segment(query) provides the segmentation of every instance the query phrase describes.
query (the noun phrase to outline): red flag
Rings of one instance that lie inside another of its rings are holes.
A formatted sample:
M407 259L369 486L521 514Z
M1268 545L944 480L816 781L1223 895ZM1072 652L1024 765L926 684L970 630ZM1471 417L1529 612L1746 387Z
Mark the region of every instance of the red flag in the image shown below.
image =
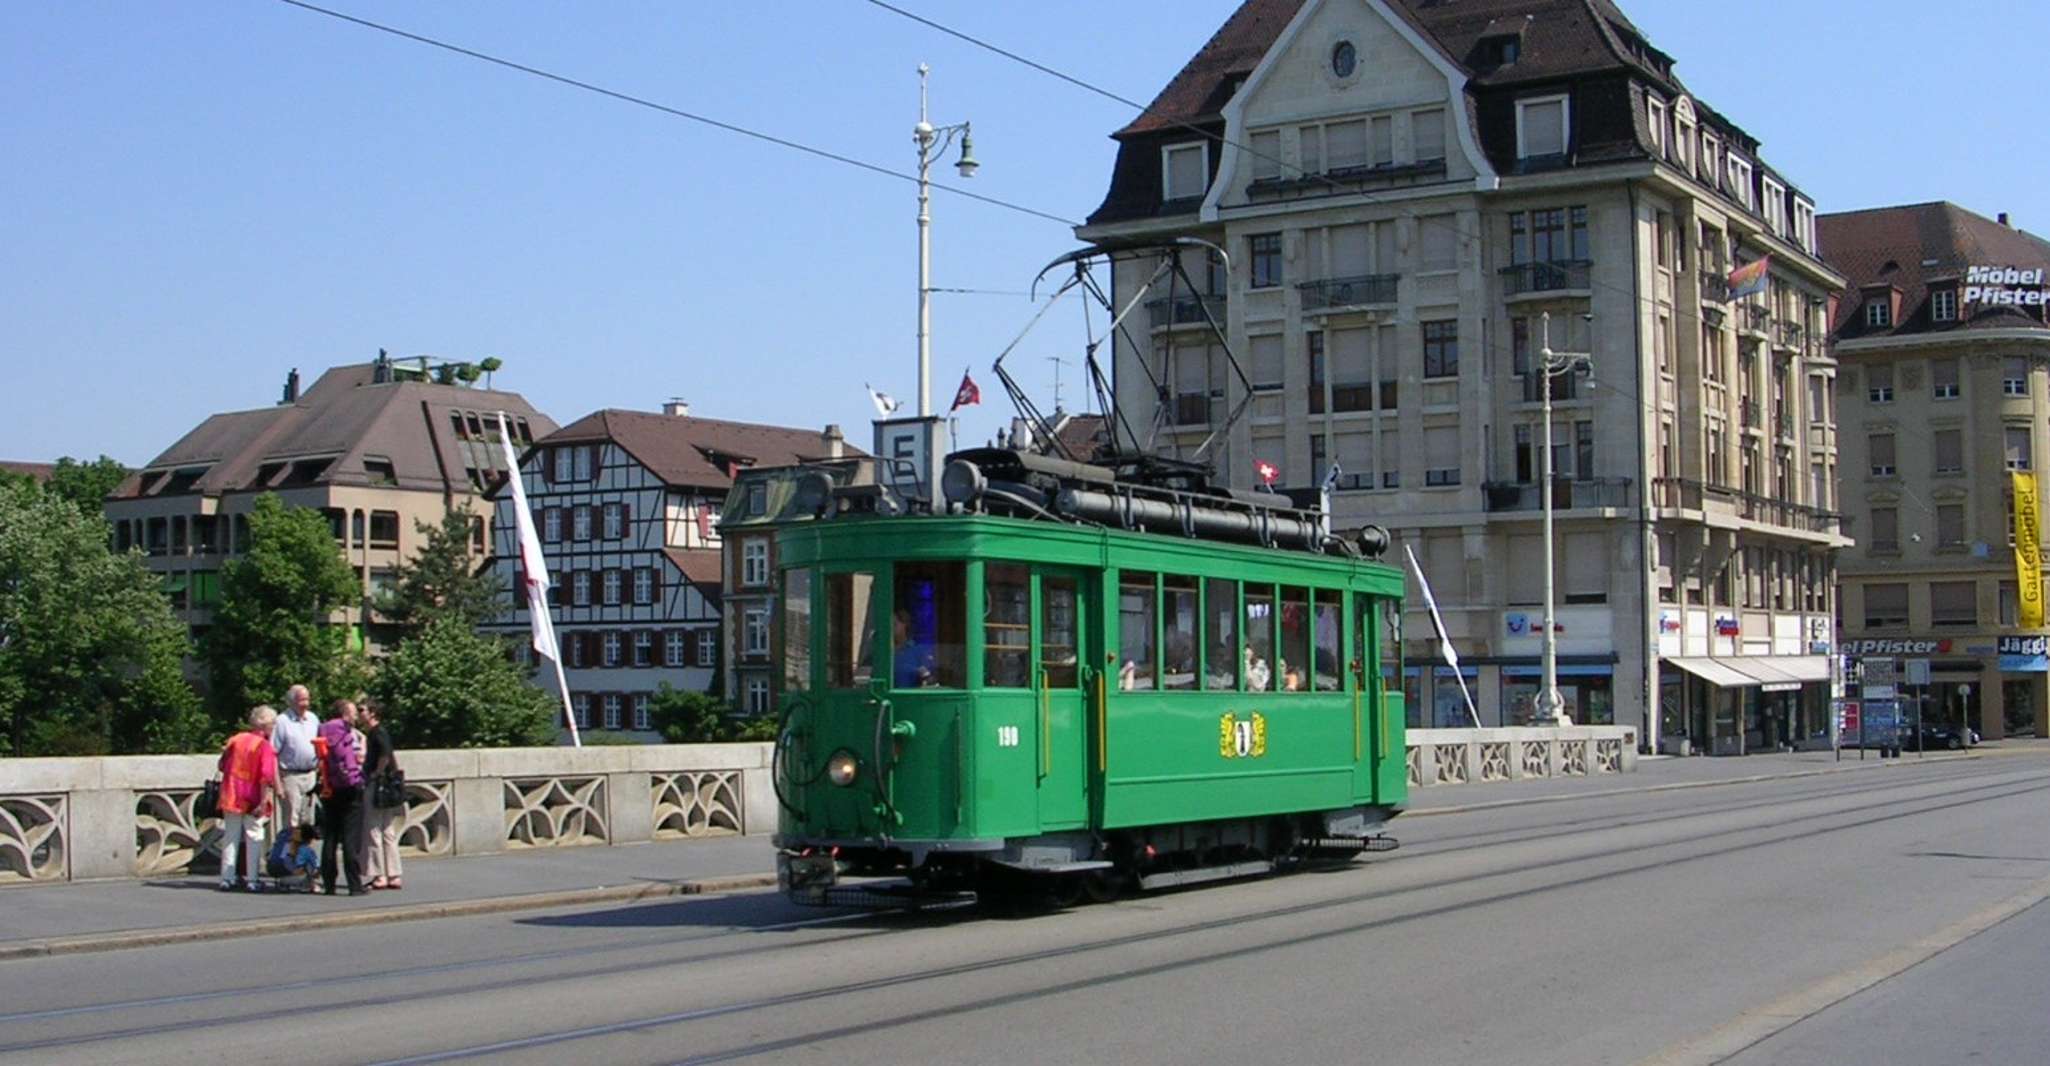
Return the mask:
M1262 483L1270 485L1277 479L1280 473L1279 468L1266 461L1263 460L1256 462L1255 470Z
M980 404L980 389L973 381L968 371L964 370L964 375L950 409L950 413L964 406Z
M707 504L700 503L696 510L696 521L701 540L708 541L712 538L713 533L712 526L712 516Z

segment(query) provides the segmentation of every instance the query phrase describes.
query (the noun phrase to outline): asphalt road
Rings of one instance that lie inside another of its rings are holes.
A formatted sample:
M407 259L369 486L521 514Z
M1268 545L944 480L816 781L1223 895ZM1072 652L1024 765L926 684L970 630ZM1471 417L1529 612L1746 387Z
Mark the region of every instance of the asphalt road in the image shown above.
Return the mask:
M1480 810L1397 821L1403 850L1336 869L1181 891L1031 918L998 919L967 912L914 916L809 912L764 894L475 918L0 963L0 1062L93 1063L185 1060L328 1062L1168 1062L1607 1063L1611 1062L1949 1062L1959 1034L1992 1032L1972 1062L2042 1062L2044 985L2045 908L2026 909L1965 940L2001 903L2050 893L2050 760L2036 754L1940 763L1890 763L1851 773ZM1894 977L1880 963L1920 944L1929 957ZM1962 942L1942 952L1928 947L1939 932Z

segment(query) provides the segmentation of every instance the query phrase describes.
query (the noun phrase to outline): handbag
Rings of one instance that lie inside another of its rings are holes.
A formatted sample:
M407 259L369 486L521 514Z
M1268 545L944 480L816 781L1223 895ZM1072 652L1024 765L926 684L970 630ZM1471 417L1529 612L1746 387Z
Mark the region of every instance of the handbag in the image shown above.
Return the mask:
M217 778L211 778L205 782L194 802L194 817L198 820L220 817L220 803L221 781Z
M403 808L406 804L406 788L404 772L396 767L392 767L376 775L372 783L372 803L376 808Z

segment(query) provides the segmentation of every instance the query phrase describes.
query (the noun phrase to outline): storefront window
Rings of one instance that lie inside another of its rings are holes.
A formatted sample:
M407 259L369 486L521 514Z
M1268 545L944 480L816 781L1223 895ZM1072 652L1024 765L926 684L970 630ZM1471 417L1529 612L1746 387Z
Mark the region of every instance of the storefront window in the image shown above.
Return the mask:
M1452 667L1438 666L1433 669L1433 725L1438 728L1467 728L1474 725L1460 682L1462 674L1469 692L1478 682L1478 669L1463 666L1456 675Z
M958 562L896 563L893 623L893 687L900 689L930 687L959 688L965 686L964 655L965 613L965 564Z
M1422 698L1422 669L1418 667L1408 667L1403 669L1403 686L1406 726L1412 729L1425 728L1424 709Z
M783 645L783 684L785 692L801 692L809 688L811 677L811 571L807 569L784 570L783 617L782 635Z
M874 575L867 572L827 574L826 654L829 686L841 689L866 687L872 682L874 671L874 616L872 602Z

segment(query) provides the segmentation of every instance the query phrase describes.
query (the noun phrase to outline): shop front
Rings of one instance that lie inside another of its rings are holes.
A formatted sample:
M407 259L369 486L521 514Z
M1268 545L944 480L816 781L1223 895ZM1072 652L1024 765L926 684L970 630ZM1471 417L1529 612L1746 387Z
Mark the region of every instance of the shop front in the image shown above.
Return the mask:
M1662 747L1673 752L1737 755L1765 751L1810 750L1829 747L1830 662L1826 655L1758 655L1729 657L1681 656L1665 658L1660 662Z
M1986 741L2013 736L2050 734L2045 722L2050 705L2046 698L2046 682L2050 682L2050 636L2009 634L1957 637L1847 638L1842 649L1848 663L1876 657L1894 659L1905 672L1911 662L1927 663L1928 684L1903 684L1901 692L1904 714L1918 714L1927 726L1955 733L1966 726Z

